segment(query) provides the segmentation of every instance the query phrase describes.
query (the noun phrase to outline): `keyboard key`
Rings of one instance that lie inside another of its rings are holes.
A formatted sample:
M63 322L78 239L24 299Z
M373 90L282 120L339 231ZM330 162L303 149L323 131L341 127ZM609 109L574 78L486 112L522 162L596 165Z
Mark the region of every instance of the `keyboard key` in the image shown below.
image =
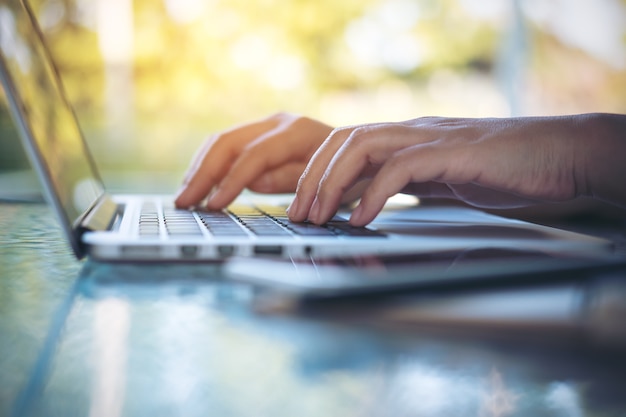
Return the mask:
M222 212L202 212L198 214L204 225L210 233L215 236L226 237L243 237L248 236L248 234L241 223L236 220L226 213Z
M364 228L357 228L350 225L346 219L336 216L328 223L321 226L306 222L300 223L291 222L285 212L285 207L262 206L258 208L239 205L231 205L226 211L198 212L168 208L163 210L163 219L159 219L159 211L155 204L145 204L139 220L139 236L143 238L159 238L162 223L169 237L179 238L186 236L203 236L203 226L212 236L227 237L245 237L251 234L262 236L284 237L298 235L305 237L327 237L340 236L385 237L383 233Z

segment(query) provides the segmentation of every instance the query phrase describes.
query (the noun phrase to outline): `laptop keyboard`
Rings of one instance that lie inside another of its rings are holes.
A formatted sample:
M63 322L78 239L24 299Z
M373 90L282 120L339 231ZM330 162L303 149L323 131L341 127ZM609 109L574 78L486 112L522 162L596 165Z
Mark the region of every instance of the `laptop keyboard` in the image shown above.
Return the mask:
M181 237L200 237L204 235L203 228L211 235L218 237L245 237L251 235L277 237L302 236L330 237L334 236L369 237L384 237L384 234L367 228L351 226L346 219L336 216L327 223L321 226L308 223L294 223L289 220L283 208L271 206L258 206L260 207L232 205L226 210L221 212L209 212L180 210L172 208L164 208L161 215L155 203L145 203L142 207L139 222L139 237L144 238L158 238L163 234L172 238Z

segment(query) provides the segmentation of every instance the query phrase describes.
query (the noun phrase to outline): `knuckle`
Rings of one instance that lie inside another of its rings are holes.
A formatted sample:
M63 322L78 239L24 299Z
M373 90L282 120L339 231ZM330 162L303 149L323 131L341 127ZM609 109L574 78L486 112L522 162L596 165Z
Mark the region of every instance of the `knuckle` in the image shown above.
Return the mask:
M342 148L347 149L360 149L367 148L370 144L375 135L372 134L371 130L367 127L342 127L340 128L336 128L332 131L327 140L328 142L335 143L336 149Z
M254 141L247 142L243 144L240 150L241 156L246 155L253 156L258 153L260 156L266 156L265 152L267 151L268 146L267 141L261 140L252 140Z
M219 138L220 134L211 134L205 138L198 149L196 153L196 155L205 155L209 152L215 147L216 143Z
M314 121L314 120L308 117L300 115L293 114L289 114L287 120L293 128L306 128L311 125Z
M351 134L354 129L353 127L338 127L334 129L333 129L329 136L328 135L328 140L334 141L339 140L344 140L348 138Z
M237 169L247 172L263 172L270 166L270 162L265 151L257 145L257 146L245 147L237 157L236 164Z
M246 144L240 151L239 159L251 164L265 167L274 166L284 162L285 156L281 149L277 147L275 141L271 139L257 140Z
M228 131L215 134L209 139L209 146L207 147L207 151L218 152L224 152L228 154L236 153L237 142L233 139L233 133Z
M376 139L378 135L372 128L368 127L358 127L353 130L349 136L346 141L346 147L350 148L359 149L367 149Z

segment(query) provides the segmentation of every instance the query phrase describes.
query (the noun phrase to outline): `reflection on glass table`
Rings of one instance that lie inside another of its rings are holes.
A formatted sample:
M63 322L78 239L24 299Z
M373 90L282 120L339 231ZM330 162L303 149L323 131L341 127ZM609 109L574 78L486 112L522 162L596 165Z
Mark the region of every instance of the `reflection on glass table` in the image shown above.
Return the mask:
M440 332L427 326L390 326L388 317L372 314L389 308L390 299L319 300L303 304L298 300L278 298L246 283L224 279L222 265L154 265L79 263L72 257L46 205L0 205L0 331L0 415L127 416L142 415L317 416L429 416L450 415L507 416L620 415L626 408L622 390L626 377L621 350L600 348L572 338L558 342L549 332L542 340L495 337L473 330ZM447 298L451 294L419 293ZM407 297L397 306L407 309Z

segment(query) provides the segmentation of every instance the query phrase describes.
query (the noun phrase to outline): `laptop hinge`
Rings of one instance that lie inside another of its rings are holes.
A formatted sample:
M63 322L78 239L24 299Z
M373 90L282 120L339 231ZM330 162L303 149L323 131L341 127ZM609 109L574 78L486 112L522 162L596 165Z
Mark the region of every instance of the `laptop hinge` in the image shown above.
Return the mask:
M105 194L100 199L93 208L93 209L86 214L81 223L81 228L93 231L103 231L108 229L118 214L118 205Z

